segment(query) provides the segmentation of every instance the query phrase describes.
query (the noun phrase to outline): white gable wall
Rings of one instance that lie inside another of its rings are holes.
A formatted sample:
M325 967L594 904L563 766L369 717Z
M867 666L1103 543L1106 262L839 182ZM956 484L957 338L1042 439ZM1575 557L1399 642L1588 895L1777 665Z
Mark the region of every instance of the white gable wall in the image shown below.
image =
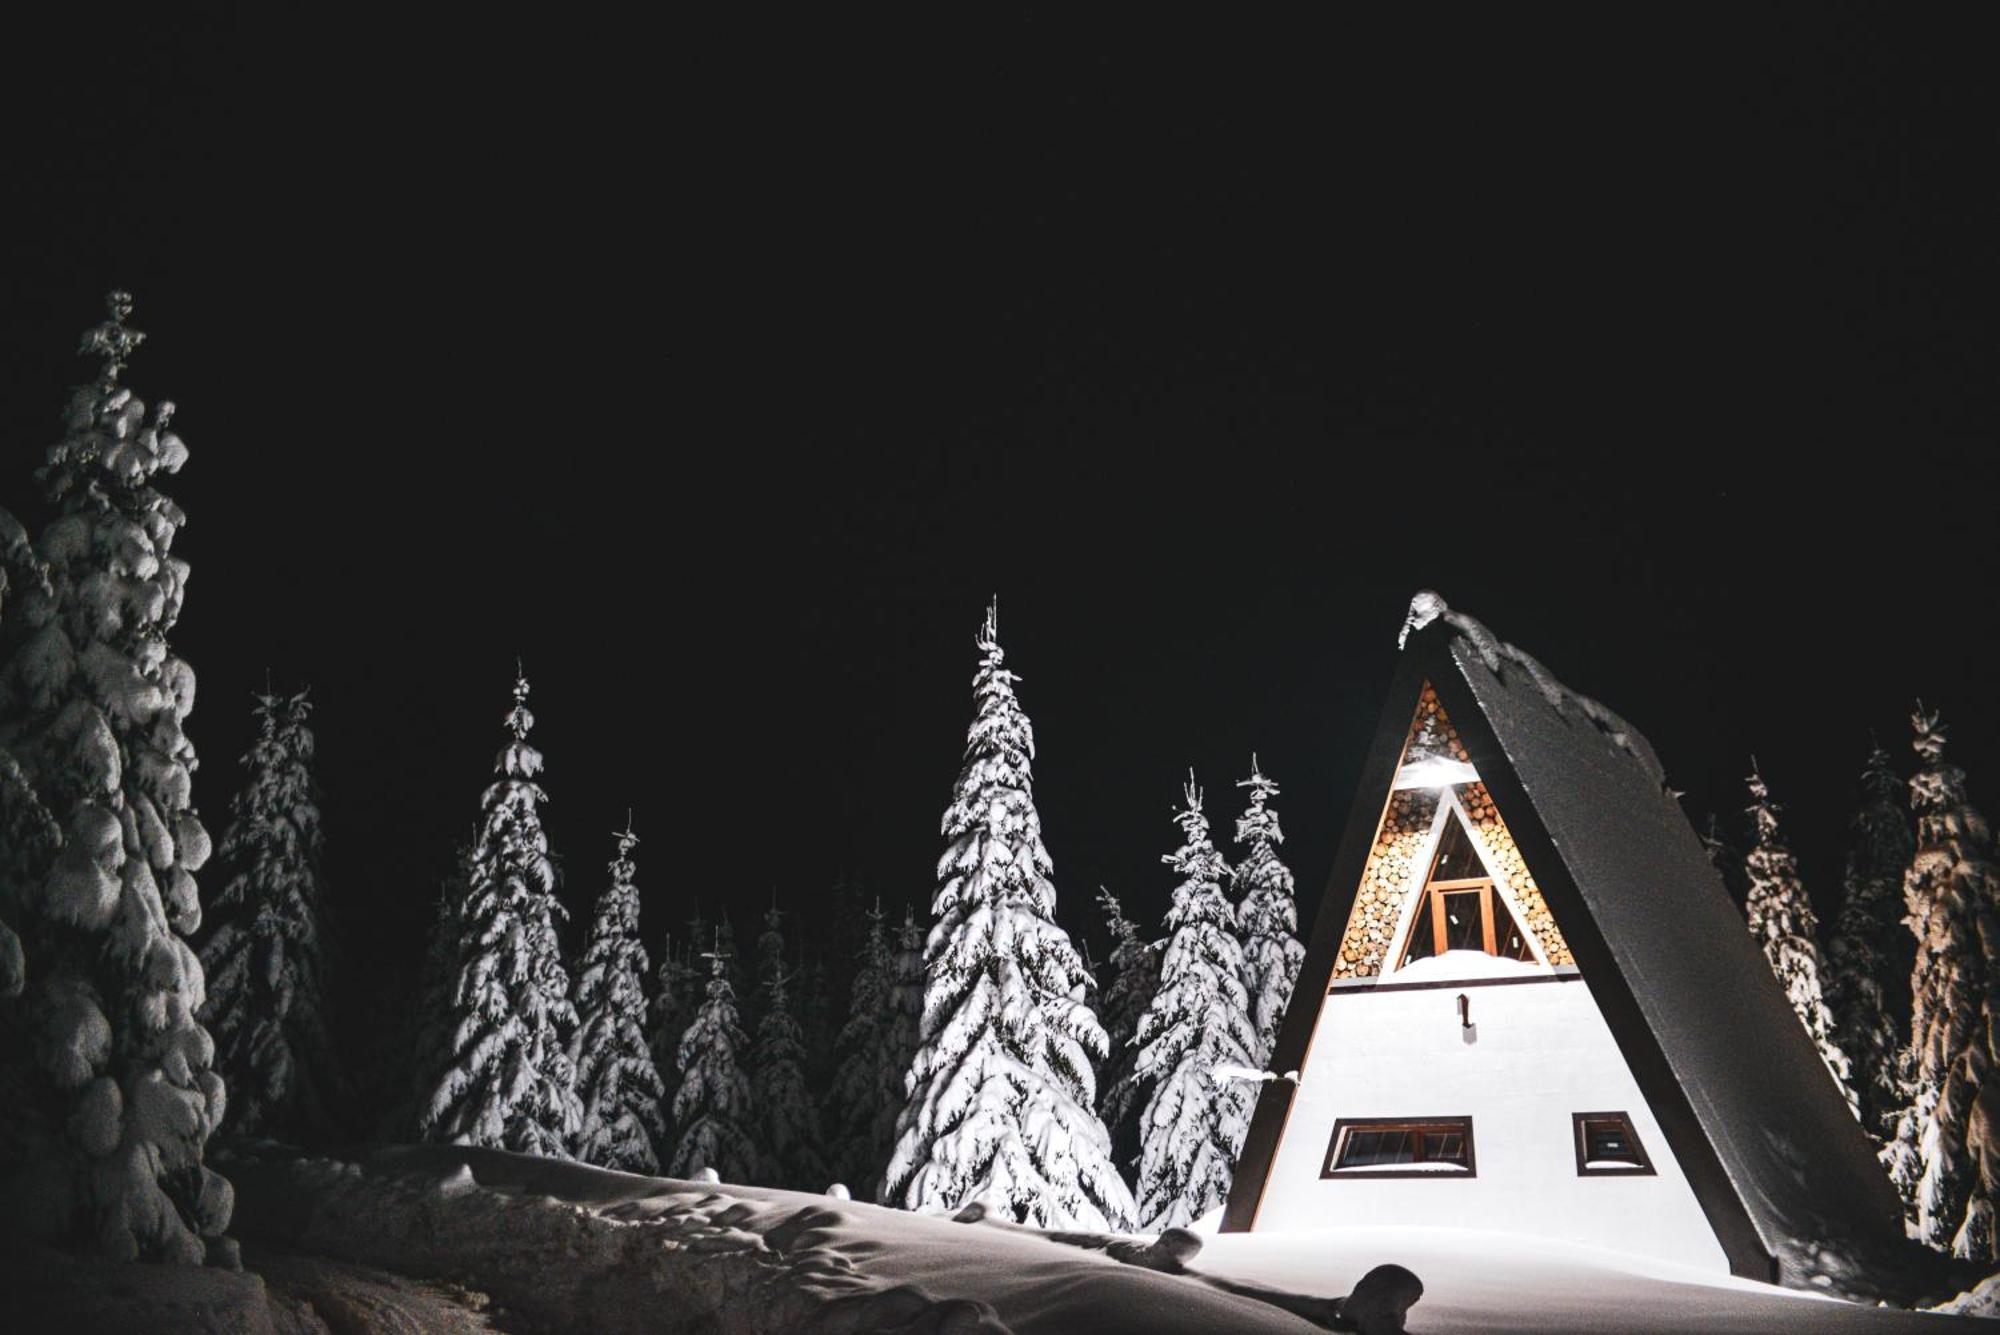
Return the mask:
M1727 1260L1583 980L1536 969L1533 981L1492 985L1488 979L1415 990L1397 989L1394 980L1336 988L1321 1009L1253 1229L1272 1230L1360 1224L1412 1224L1544 1235L1728 1272ZM1321 1179L1337 1118L1471 1116L1476 1176ZM1578 1176L1572 1113L1626 1112L1656 1173L1650 1176ZM1461 1028L1457 996L1470 998L1472 1042Z

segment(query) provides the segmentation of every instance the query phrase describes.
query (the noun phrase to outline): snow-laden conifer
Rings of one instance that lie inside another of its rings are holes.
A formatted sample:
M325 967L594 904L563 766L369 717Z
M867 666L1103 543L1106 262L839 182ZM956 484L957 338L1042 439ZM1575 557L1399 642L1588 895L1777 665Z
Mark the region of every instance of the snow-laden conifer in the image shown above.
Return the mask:
M325 1084L333 1070L325 1026L320 815L312 772L314 748L308 692L280 695L268 690L253 697L257 734L242 760L248 779L231 802L231 821L218 847L218 864L225 878L211 901L210 928L200 952L208 982L206 1003L200 1013L216 1042L216 1064L230 1091L228 1126L239 1135L326 1130Z
M1046 1228L1119 1229L1132 1224L1132 1197L1111 1161L1109 1136L1096 1114L1093 1060L1106 1056L1106 1037L1087 1003L1090 980L1065 931L1055 922L1056 894L1032 793L1033 736L998 641L995 610L990 607L976 642L983 655L975 681L976 714L942 830L946 840L926 952L927 981L921 1043L906 1080L908 1095L886 1179L886 1199L910 1209L951 1212L976 1199L1000 1216Z
M1902 920L1901 888L1912 858L1913 846L1906 810L1906 787L1893 771L1887 750L1874 745L1861 777L1861 804L1853 820L1844 878L1844 897L1826 953L1825 997L1835 1019L1834 1038L1853 1063L1855 1088L1863 1126L1879 1141L1907 1101L1904 1037L1884 981L1906 977L1913 960L1912 942Z
M1744 861L1748 888L1745 903L1746 923L1850 1108L1856 1108L1850 1061L1833 1036L1833 1018L1824 1001L1821 980L1824 967L1816 939L1819 920L1805 892L1797 865L1778 823L1779 812L1753 759L1751 772L1746 781L1752 804L1747 810L1752 820L1753 844Z
M898 1073L898 1113L902 1098L907 1096L909 1073L921 1044L925 996L928 988L925 955L926 933L906 904L902 923L897 930L890 963L890 1018L886 1043L892 1066Z
M754 1183L761 1175L761 1157L750 1133L753 1111L750 1083L740 1063L749 1041L741 1028L733 990L727 976L727 959L718 946L701 956L710 966L705 999L680 1042L677 1060L681 1078L671 1110L679 1139L667 1171L671 1177L692 1178L704 1168L714 1171L723 1182Z
M466 873L467 895L457 914L460 926L459 965L451 1003L455 1021L448 1067L436 1083L421 1114L424 1135L436 1142L482 1146L555 1157L569 1157L582 1121L568 1042L577 1025L556 933L556 876L537 809L547 797L535 777L543 768L542 754L527 740L534 721L527 705L529 682L519 674L505 723L507 738L495 764L499 777L482 796L482 822Z
M650 1011L649 1043L655 1067L670 1092L662 1102L660 1116L663 1134L657 1145L657 1157L662 1164L671 1159L677 1138L677 1129L672 1120L671 1088L677 1080L679 1042L694 1018L703 996L703 979L696 966L698 961L691 946L666 932L661 938L656 975L656 988Z
M466 898L466 870L470 863L470 845L457 849L451 873L441 881L426 939L425 955L418 975L415 1005L408 1036L412 1075L410 1092L391 1119L388 1134L395 1139L422 1135L422 1114L434 1085L451 1064L452 1043L457 1023L453 1002L457 980L461 929L457 913Z
M808 1084L815 1089L823 1089L830 1085L837 1060L841 1010L831 991L832 974L822 951L805 949L802 943L787 987L793 1014L799 1026L804 1053L804 1068Z
M765 1184L801 1191L823 1191L832 1180L824 1153L817 1106L808 1086L802 1032L789 1000L790 979L781 967L763 986L764 998L753 1059L752 1093L756 1136Z
M34 889L40 885L61 843L61 830L19 763L5 750L0 748L0 1002L20 995L26 985L26 959L21 939L9 925L9 920L27 921L23 911ZM50 593L45 569L35 556L26 530L12 514L0 506L0 651L8 643L8 605L32 590L46 598ZM21 1139L3 1131L14 1117L0 1111L0 1134L11 1140Z
M225 1111L223 1081L210 1067L214 1045L195 1015L204 997L202 966L186 940L201 923L195 874L211 848L191 797L195 753L182 727L194 704L195 676L167 639L180 614L189 566L170 550L186 516L157 486L189 457L164 401L153 415L119 378L143 335L127 326L130 295L114 292L108 319L85 335L82 352L103 358L96 380L71 392L63 434L39 472L56 513L35 542L44 575L8 613L9 654L0 681L0 744L61 834L61 848L10 906L24 947L29 990L22 1000L34 1070L15 1102L29 1138L0 1208L29 1232L116 1259L233 1260L234 1244L221 1236L233 1206L230 1184L203 1163L204 1145Z
M1916 849L1904 883L1906 920L1915 937L1910 1045L1911 1104L1898 1119L1895 1138L1882 1157L1905 1198L1914 1236L1934 1248L1989 1263L1996 1259L1994 1200L2000 1193L2000 1128L1980 1097L2000 1055L1996 1052L1994 990L2000 983L2000 921L1996 921L1996 900L2000 900L2000 870L1993 862L1991 827L1967 799L1964 771L1944 761L1945 729L1937 714L1918 707L1912 718L1919 768L1910 781L1911 804L1916 820Z
M610 884L599 899L577 976L575 1004L579 1022L571 1055L583 1114L576 1157L593 1164L648 1175L659 1170L655 1147L666 1138L661 1109L666 1094L646 1036L647 1004L642 982L650 964L639 937L640 900L633 852L639 842L627 821L627 830L616 835L617 853L609 867Z
M1276 853L1284 838L1276 812L1268 808L1268 799L1280 792L1277 783L1261 773L1253 756L1252 775L1236 786L1249 789L1250 805L1236 824L1236 842L1248 850L1235 869L1232 892L1243 953L1243 974L1257 1040L1251 1063L1260 1069L1268 1063L1305 953L1297 937L1297 914L1292 873Z
M1137 1189L1141 1227L1152 1232L1191 1223L1225 1200L1252 1110L1254 1085L1218 1076L1221 1067L1252 1067L1257 1035L1250 1017L1234 915L1221 887L1230 870L1211 842L1200 791L1190 774L1183 806L1174 815L1183 832L1183 846L1163 858L1181 878L1168 913L1159 987L1138 1028L1137 1075L1153 1087L1141 1121L1141 1155Z
M891 974L892 958L885 918L878 903L864 913L865 928L849 994L847 1017L836 1042L839 1060L829 1092L831 1166L835 1177L863 1199L872 1199L895 1142L895 1125L904 1098L903 1079L910 1053L894 1047L895 999Z
M1140 1115L1150 1098L1151 1086L1138 1078L1136 1036L1141 1021L1159 985L1160 946L1145 941L1136 923L1125 917L1118 899L1102 886L1097 897L1113 944L1107 964L1112 976L1102 995L1102 1020L1108 1036L1109 1054L1099 1081L1104 1091L1101 1115L1112 1137L1115 1161L1122 1166L1136 1166L1140 1145Z

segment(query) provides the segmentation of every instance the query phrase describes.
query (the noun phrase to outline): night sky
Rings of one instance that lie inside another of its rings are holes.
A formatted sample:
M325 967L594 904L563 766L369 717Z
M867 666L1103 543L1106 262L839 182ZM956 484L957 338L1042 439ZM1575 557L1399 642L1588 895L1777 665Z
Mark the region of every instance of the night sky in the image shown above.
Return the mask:
M332 896L358 983L387 1008L414 972L437 880L478 813L517 654L528 666L568 903L585 913L630 805L652 938L700 899L750 921L772 893L806 910L845 872L893 905L925 901L971 705L972 636L990 594L1040 745L1035 790L1068 922L1098 931L1089 898L1102 881L1150 920L1165 908L1180 778L1192 763L1227 834L1253 749L1274 777L1305 912L1318 902L1412 591L1431 586L1646 732L1693 815L1739 812L1753 749L1789 818L1816 899L1832 900L1855 780L1873 728L1905 763L1911 698L1943 706L1975 799L2000 811L1994 662L1999 118L1964 36L1889 34L1813 11L1810 30L1098 30L1009 14L963 30L839 24L657 32L206 27L162 16L48 52L36 85L14 83L0 252L0 501L32 521L44 515L30 475L85 364L71 350L113 284L132 288L147 342L126 378L144 398L174 398L193 461L173 483L194 575L176 643L199 673L197 803L219 831L265 670L317 699Z

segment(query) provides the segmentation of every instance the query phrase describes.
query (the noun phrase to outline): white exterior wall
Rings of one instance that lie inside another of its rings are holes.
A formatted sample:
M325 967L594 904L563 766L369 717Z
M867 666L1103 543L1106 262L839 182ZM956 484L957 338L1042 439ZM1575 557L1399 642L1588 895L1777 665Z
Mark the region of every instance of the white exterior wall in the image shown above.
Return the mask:
M1510 985L1455 984L1418 990L1379 990L1371 984L1337 989L1324 1000L1253 1229L1272 1230L1375 1224L1425 1225L1543 1235L1728 1272L1727 1260L1584 982L1573 975L1563 982L1537 969L1538 980ZM1321 1179L1336 1118L1467 1116L1472 1117L1476 1176ZM1626 1112L1656 1175L1583 1177L1577 1173L1572 1113ZM1475 1036L1469 1043L1460 1026L1457 996L1469 997Z

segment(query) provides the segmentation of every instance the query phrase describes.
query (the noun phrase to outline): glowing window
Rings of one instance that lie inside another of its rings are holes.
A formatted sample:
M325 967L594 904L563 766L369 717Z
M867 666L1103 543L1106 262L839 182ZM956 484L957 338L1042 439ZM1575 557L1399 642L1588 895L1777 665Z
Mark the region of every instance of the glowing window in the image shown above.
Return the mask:
M1651 1175L1655 1173L1627 1114L1622 1112L1573 1113L1573 1131L1578 1176Z
M1438 1117L1417 1119L1389 1118L1341 1119L1336 1123L1322 1177L1468 1177L1476 1175L1471 1117Z
M1414 913L1398 967L1451 950L1470 950L1531 963L1534 956L1522 931L1488 876L1455 810L1446 817L1421 899Z

